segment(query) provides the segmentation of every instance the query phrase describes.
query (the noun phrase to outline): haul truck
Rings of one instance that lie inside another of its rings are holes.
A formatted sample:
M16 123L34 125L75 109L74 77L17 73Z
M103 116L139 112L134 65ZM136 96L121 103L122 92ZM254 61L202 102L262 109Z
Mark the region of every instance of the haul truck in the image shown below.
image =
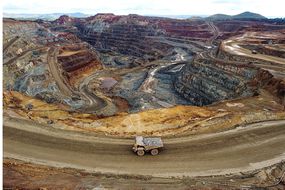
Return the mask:
M163 147L163 144L161 138L157 137L148 137L136 136L135 139L135 143L133 147L133 151L139 156L143 156L145 153L146 152L150 152L153 156L158 154L160 149L164 148Z

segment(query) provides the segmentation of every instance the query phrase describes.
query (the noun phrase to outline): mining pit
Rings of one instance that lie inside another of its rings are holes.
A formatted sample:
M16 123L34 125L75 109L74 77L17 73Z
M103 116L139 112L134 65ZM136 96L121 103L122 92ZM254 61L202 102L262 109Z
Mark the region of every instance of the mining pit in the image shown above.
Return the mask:
M210 187L199 182L205 180L216 182L225 177L225 173L213 173L216 177L210 180L205 177L201 180L198 176L205 176L210 167L206 164L197 175L186 170L183 178L180 172L170 167L169 171L163 169L166 158L162 156L162 161L153 160L159 164L154 166L158 171L145 168L142 175L136 177L136 173L123 164L113 170L106 166L113 161L111 150L102 156L106 159L106 164L99 162L93 166L103 173L96 174L84 169L91 167L91 163L84 165L84 161L76 164L69 160L70 165L64 166L64 160L55 160L47 155L45 163L59 163L50 165L51 170L44 163L43 153L35 154L35 159L27 152L7 149L9 143L19 144L21 141L32 149L32 140L47 148L51 147L33 136L38 130L63 131L69 134L77 133L105 139L107 143L104 148L105 141L98 146L105 149L119 138L123 153L112 153L135 162L140 162L135 158L131 158L130 153L125 146L130 143L130 139L137 135L152 136L159 136L169 140L169 147L173 146L171 139L176 137L175 144L181 139L185 144L172 151L182 151L184 146L197 151L194 144L186 145L189 139L220 133L247 127L252 131L250 123L269 122L264 128L274 122L280 122L284 129L285 109L285 24L273 24L266 21L211 21L203 19L189 19L183 20L135 15L98 14L87 18L75 18L64 15L53 21L25 21L3 18L3 70L4 134L4 186L8 188L30 188L49 187L56 179L60 180L54 187L61 188L64 181L74 181L74 176L79 176L74 183L81 187L91 182L90 176L95 175L96 179L101 179L106 186L111 184L105 173L112 173L111 178L120 178L119 187L127 187L125 180L138 183L143 187L150 187L146 184L177 183L182 190L195 184L202 188ZM284 161L284 147L276 150L272 154L276 161L270 164L251 167L243 172L257 171L254 175L248 174L244 179L235 173L240 170L231 170L234 188L238 184L255 183L259 187L271 184L273 177L279 176L284 167L280 162L280 154ZM233 147L238 149L236 143L251 139L260 140L257 135L266 135L253 132L251 137L237 136ZM13 130L29 130L26 136L14 143L12 136ZM67 147L57 145L56 150L65 148L68 156L82 141ZM253 162L249 155L246 166L234 159L231 163L237 163L233 168L245 168ZM278 139L266 136L275 142L284 143L284 135L280 127L281 133ZM184 158L188 157L183 154L180 168L191 167ZM57 175L61 177L44 181L46 175ZM31 175L35 169L40 178ZM39 180L39 185L32 182L33 178ZM154 176L146 179L148 172ZM266 158L271 159L269 155L261 154ZM165 172L169 172L169 176L161 175ZM11 176L19 176L14 181ZM241 153L246 154L250 147ZM23 177L21 171L28 173ZM92 182L92 187L99 185ZM179 158L171 157L174 161ZM276 145L272 143L268 147Z

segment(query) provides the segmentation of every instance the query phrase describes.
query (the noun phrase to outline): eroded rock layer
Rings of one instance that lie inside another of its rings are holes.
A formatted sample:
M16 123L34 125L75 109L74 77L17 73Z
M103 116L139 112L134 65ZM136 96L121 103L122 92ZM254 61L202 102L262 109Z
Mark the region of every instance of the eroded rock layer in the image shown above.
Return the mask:
M207 105L219 101L227 99L231 99L240 97L244 97L253 95L256 90L256 87L249 86L249 82L252 81L257 73L257 70L249 67L233 65L225 64L209 60L200 59L198 60L194 60L190 63L185 66L176 79L174 86L177 92L190 101L194 105L200 105L198 106Z
M74 53L71 55L63 55L58 57L58 59L61 64L63 68L66 72L71 72L77 70L77 69L85 67L93 61L96 61L96 59L95 55L86 50L82 50Z

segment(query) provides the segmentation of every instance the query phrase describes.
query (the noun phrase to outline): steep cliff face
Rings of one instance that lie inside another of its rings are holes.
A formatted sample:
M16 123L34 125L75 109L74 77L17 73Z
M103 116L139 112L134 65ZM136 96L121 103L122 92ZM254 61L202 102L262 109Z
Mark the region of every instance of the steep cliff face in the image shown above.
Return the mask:
M248 84L253 80L257 72L255 69L241 66L230 65L218 63L213 61L200 59L201 60L194 60L190 63L186 65L178 75L174 84L176 91L188 100L194 105L202 106L203 105L207 105L219 101L223 100L249 96L253 95L256 90L256 88Z

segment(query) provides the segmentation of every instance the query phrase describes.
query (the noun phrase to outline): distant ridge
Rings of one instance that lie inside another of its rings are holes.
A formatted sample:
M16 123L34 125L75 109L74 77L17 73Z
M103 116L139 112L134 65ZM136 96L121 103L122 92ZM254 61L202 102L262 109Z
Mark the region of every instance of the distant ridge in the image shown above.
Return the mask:
M224 14L217 14L210 16L205 19L216 20L227 20L232 18L232 16Z
M242 13L237 15L231 16L235 19L249 19L247 18L252 19L265 19L267 18L259 14L250 12L244 12Z
M246 11L248 12L244 12L236 15L230 16L232 15L221 14L217 14L210 16L205 19L209 20L227 20L238 19L236 20L241 19L256 20L267 19L267 18L259 14L250 12Z
M256 20L267 19L267 18L259 14L250 12L243 12L243 13L231 16L232 15L221 14L217 14L207 17L204 15L199 16L187 15L144 15L147 16L152 16L169 18L182 19L192 19L197 20L201 19L212 20L231 20L236 19L247 20L245 19L252 20ZM3 18L10 18L24 20L35 20L39 19L51 21L58 19L60 16L65 15L76 18L84 18L92 16L92 15L79 12L76 12L72 13L60 13L40 14L32 14L18 13L20 14L14 13L3 13Z
M59 18L60 16L65 15L72 17L81 18L83 18L91 16L91 15L78 12L73 12L75 13L59 13L41 14L24 14L18 13L20 14L12 13L3 13L3 17L6 18L22 19L25 20L34 20L38 19L49 20L54 20Z

